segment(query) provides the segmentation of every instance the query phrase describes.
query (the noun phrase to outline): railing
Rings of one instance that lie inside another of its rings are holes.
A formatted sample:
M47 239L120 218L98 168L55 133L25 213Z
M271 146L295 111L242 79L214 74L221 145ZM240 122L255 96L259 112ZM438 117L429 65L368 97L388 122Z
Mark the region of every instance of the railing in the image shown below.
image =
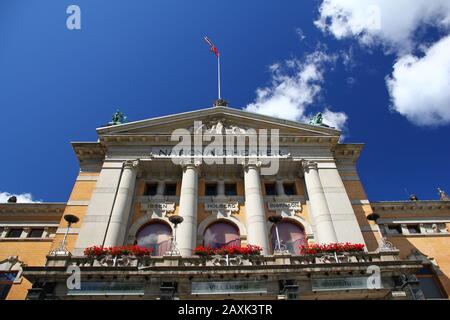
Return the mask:
M238 239L236 239L229 241L225 243L214 242L208 245L214 249L216 249L229 246L241 246L241 241L238 237Z
M189 257L169 256L145 256L141 257L127 256L103 256L99 257L73 256L58 257L50 256L47 257L47 266L76 265L80 267L136 267L140 269L164 267L192 267L196 268L207 267L230 266L283 266L296 265L315 266L337 264L357 264L364 263L391 262L400 261L397 250L390 252L359 252L332 254L302 255L283 254L263 256L262 255L248 256L237 255L231 256L225 256L215 255L207 257L193 256Z

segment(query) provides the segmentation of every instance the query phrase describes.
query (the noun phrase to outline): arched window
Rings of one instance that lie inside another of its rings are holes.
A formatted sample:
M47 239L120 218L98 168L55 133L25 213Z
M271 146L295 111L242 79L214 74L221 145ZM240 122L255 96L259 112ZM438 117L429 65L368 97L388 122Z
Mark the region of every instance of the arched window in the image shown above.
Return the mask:
M154 222L156 223L151 223L144 226L139 230L136 236L137 245L142 247L149 248L153 249L152 255L157 256L162 256L170 249L172 233L170 226L165 223L161 222Z
M306 244L306 239L305 232L303 226L288 220L282 220L278 225L278 229L280 240L282 250L288 250L292 254L300 254L300 250L299 247ZM277 239L275 225L271 228L271 237L272 249L275 249Z
M218 221L208 226L205 231L203 237L203 246L209 246L213 248L219 248L223 246L229 245L233 245L240 246L240 238L239 229L234 225L230 223L223 221Z

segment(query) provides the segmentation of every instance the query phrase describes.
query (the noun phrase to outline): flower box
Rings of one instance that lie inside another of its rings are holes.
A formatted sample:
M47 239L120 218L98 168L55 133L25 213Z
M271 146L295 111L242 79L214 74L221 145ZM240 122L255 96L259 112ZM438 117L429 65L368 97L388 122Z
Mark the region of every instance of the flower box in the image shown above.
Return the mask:
M237 255L250 256L256 256L261 254L262 248L252 245L248 245L244 247L230 245L214 249L210 247L199 246L194 249L194 254L200 256L206 257L216 255L223 255L221 256L229 255L233 256Z
M319 244L311 244L300 246L300 250L301 254L306 255L315 255L325 253L351 253L360 252L364 251L365 244L353 244L348 242L346 243L341 243Z
M95 246L89 247L84 250L84 255L91 257L112 256L136 256L134 257L150 256L153 250L135 245L133 246L121 246L111 247Z

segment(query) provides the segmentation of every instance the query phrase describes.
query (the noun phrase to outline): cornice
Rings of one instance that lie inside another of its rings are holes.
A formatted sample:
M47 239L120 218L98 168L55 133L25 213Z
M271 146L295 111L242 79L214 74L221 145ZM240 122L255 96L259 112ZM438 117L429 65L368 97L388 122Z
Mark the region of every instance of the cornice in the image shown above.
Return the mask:
M334 157L337 159L349 159L355 162L359 159L361 152L364 147L364 143L355 143L349 144L351 143L347 143L343 144L337 144L333 151Z
M99 142L71 142L72 147L80 163L83 164L87 162L98 161L103 161L105 156L105 152L106 148Z
M63 214L67 203L4 203L0 205L0 215L4 216L27 215L55 215L59 216Z
M450 201L430 200L422 200L418 201L388 201L370 202L371 206L374 212L382 213L383 212L387 213L391 212L406 211L404 212L411 211L438 210L450 210Z

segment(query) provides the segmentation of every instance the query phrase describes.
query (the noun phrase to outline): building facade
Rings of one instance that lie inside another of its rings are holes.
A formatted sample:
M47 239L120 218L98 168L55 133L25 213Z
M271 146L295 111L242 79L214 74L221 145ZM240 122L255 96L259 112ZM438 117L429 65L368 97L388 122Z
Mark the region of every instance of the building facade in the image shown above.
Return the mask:
M406 299L447 298L450 292L450 232L450 201L443 192L439 201L369 202L355 167L364 145L339 142L340 132L321 123L309 124L288 121L222 106L98 128L98 142L73 142L72 146L79 161L80 170L67 203L47 203L31 204L9 203L0 205L0 294L2 299L123 299L127 298L158 299ZM96 256L86 255L86 247L117 247L134 245L152 250L150 256L104 254ZM302 246L334 243L364 244L364 251L310 254L301 251ZM215 248L248 245L261 247L261 255L216 254L208 257L196 254L199 246Z

